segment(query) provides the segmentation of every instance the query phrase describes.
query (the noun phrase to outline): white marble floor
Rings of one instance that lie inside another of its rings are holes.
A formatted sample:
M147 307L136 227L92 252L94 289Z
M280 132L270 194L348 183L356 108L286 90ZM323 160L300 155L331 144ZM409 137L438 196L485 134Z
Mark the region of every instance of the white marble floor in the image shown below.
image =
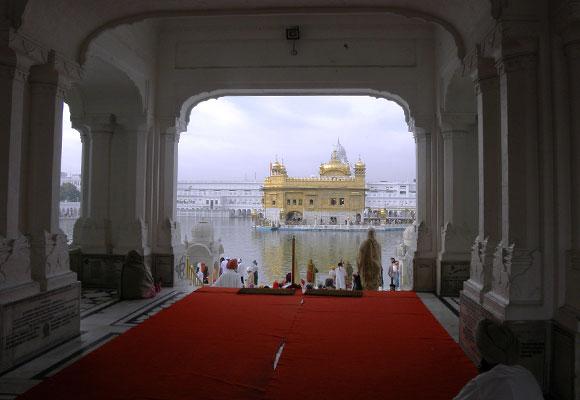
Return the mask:
M84 289L81 304L81 335L68 341L9 371L0 376L0 400L13 399L20 394L74 362L163 309L168 307L197 288L190 286L176 288L164 288L155 298L140 300L120 301L115 290L104 290ZM458 309L454 312L454 306L458 304L458 299L452 298L441 299L430 293L417 293L420 298L426 306L454 340L458 342Z
M417 293L418 297L422 300L425 305L452 338L457 342L459 341L459 298L454 298L446 297L442 298L438 297L432 293Z
M116 290L107 290L83 289L81 304L81 334L65 343L48 350L37 357L5 373L0 376L0 400L13 399L33 386L56 373L112 339L138 324L164 308L166 308L196 289L193 285L176 288L163 288L156 297L149 299L119 301Z

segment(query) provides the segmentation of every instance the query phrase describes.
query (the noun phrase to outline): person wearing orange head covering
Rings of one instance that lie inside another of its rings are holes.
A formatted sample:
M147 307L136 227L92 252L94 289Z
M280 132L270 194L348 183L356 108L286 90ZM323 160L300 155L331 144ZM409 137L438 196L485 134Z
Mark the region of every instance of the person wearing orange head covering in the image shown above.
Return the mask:
M230 259L227 264L225 272L217 279L213 286L218 287L240 288L243 287L240 274L237 272L238 264L236 259Z

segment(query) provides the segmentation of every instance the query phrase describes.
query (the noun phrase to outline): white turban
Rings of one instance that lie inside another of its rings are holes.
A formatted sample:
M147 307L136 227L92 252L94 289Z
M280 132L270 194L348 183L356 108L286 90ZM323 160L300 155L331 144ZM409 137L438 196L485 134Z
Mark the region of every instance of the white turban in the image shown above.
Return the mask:
M519 354L519 343L513 332L504 324L500 325L488 319L482 319L477 326L476 339L476 343L482 357L487 361L494 364L514 365L518 360Z

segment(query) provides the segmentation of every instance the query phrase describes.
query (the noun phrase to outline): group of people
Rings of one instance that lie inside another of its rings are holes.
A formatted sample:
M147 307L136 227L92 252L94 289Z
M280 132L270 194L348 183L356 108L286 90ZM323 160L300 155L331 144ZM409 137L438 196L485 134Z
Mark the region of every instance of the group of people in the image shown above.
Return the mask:
M375 230L371 228L368 232L368 238L360 244L357 259L358 272L354 269L350 262L339 261L336 267L330 267L329 275L323 284L318 284L318 288L329 288L345 290L379 290L382 286L382 290L399 290L400 283L401 267L399 262L392 257L389 264L382 265L381 258L381 247L375 236ZM234 288L249 287L258 287L258 262L254 260L251 266L245 267L241 259L221 257L219 264L214 265L214 272L217 276L213 285L217 287L230 287ZM314 288L317 284L316 277L318 270L310 258L307 268L306 279L304 284ZM199 270L198 275L203 282L207 282L207 269L202 266ZM286 277L281 281L276 281L271 285L280 287L291 282L291 278Z
M220 259L219 270L219 276L212 286L218 287L228 287L232 288L255 287L258 285L258 264L255 259L250 266L245 267L241 259L231 258L227 259L223 257Z

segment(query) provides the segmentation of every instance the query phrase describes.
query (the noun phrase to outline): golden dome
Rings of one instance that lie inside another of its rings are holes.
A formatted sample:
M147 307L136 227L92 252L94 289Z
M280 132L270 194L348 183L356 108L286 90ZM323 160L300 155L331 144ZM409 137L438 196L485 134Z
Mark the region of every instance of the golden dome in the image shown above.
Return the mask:
M355 175L358 176L364 176L366 173L366 166L364 162L359 158L355 164L354 167Z
M271 165L270 174L273 175L287 175L287 172L285 167L284 164L276 160Z
M340 161L336 150L334 150L331 155L331 159L329 162L321 164L320 169L320 176L351 176L350 166L344 162Z

